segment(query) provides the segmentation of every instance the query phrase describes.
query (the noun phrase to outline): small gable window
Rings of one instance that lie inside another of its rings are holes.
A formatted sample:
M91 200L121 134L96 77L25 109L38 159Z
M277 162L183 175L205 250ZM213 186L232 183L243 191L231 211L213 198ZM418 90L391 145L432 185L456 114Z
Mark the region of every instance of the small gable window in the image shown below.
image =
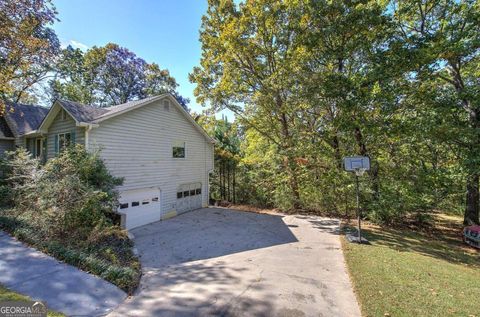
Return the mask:
M175 142L172 149L173 154L173 158L185 158L185 142Z

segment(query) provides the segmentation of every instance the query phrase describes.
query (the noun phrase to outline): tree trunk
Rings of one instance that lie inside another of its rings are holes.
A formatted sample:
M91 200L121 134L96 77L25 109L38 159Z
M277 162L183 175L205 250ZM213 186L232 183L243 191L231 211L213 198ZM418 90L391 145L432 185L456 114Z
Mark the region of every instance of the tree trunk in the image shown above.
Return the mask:
M219 162L221 162L220 167L220 188L221 200L223 200L225 199L225 195L224 176L224 163L223 159Z
M478 173L473 173L467 177L466 205L464 217L464 225L479 224L479 177Z
M470 141L469 152L466 163L464 165L467 169L466 198L466 202L464 218L464 224L469 225L474 223L479 225L479 170L476 163L480 147L480 109L473 107L471 101L465 95L465 87L461 72L461 60L452 59L448 60L452 77L452 82L460 98L464 110L468 113L470 126L474 131L474 139Z
M233 164L233 203L235 204L237 203L236 190L235 186L236 186L235 182L236 182L235 178L236 174L237 164Z
M227 201L231 202L231 198L230 183L230 161L227 161Z
M287 157L287 162L286 166L288 175L289 173L289 178L290 188L291 188L294 200L293 203L293 208L296 209L300 209L301 207L300 196L298 182L294 164L292 159L288 158Z
M340 144L338 136L336 131L332 141L332 146L334 150L335 155L335 159L337 163L337 167L340 171L342 168L342 159L340 151Z
M289 182L293 197L293 208L297 209L301 208L300 196L297 175L295 157L290 153L294 146L291 134L290 135L288 118L286 113L282 112L280 115L280 120L282 131L282 135L284 139L283 150L287 153L286 158L286 162L285 166L289 177ZM278 96L276 101L278 109L282 109L283 104L283 100Z
M223 196L223 200L227 200L226 195L227 191L226 193L226 165L224 160L223 165L223 194L224 192Z
M480 175L478 166L477 165L477 158L480 152L480 136L478 135L480 132L480 116L477 110L470 113L470 123L475 132L475 138L472 142L469 151L467 166L468 173L466 187L466 204L464 218L464 225L480 224L479 213L480 205L479 182Z
M378 166L375 162L373 164L371 160L371 170L368 172L371 178L372 182L372 190L374 194L374 199L378 199L379 195L379 191L378 170ZM359 154L362 156L368 156L368 152L366 146L366 145L363 139L363 135L359 127L355 127L355 137L357 144L359 148Z

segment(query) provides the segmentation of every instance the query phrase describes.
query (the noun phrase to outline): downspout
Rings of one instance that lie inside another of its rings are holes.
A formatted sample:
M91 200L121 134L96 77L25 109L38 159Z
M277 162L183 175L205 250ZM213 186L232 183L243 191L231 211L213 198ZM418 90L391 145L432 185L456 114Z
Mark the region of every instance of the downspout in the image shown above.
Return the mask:
M94 128L98 127L99 125L100 124L96 124L81 122L77 123L78 124L76 125L80 127L85 127L85 147L88 151L89 149L89 132Z

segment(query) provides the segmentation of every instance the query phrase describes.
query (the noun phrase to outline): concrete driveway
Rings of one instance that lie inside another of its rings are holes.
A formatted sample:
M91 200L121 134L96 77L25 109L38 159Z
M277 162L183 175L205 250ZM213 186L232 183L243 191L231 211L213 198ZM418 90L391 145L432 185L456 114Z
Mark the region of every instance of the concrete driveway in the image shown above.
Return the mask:
M53 309L70 316L103 316L123 302L127 294L114 285L98 277L80 270L72 266L59 261L22 243L0 230L0 284L12 290L28 296L35 300L43 301L49 309Z
M140 253L144 273L139 291L120 306L109 316L347 316L352 317L361 316L345 267L338 234L338 220L311 216L303 216L260 214L217 208L208 208L188 213L169 220L155 223L134 230L135 242Z

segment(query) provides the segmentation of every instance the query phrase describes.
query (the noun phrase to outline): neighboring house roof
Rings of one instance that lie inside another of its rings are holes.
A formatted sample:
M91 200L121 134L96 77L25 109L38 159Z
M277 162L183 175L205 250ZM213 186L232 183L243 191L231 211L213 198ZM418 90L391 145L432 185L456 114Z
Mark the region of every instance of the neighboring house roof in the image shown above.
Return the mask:
M6 122L4 117L2 116L0 116L0 139L11 138L15 137L14 136L11 130Z
M190 115L178 102L171 94L167 93L161 95L150 97L144 99L132 101L118 105L104 108L100 108L75 102L63 100L57 100L53 107L52 105L50 112L53 114L46 117L38 128L41 130L50 124L53 119L53 116L59 111L55 109L55 104L58 104L70 114L78 124L97 124L103 121L143 106L160 99L167 98L172 101L172 102L179 110L207 139L213 143L215 142L205 131Z
M34 105L28 105L16 103L7 103L4 113L4 117L9 129L14 136L20 136L31 132L36 130L40 125L50 109Z

